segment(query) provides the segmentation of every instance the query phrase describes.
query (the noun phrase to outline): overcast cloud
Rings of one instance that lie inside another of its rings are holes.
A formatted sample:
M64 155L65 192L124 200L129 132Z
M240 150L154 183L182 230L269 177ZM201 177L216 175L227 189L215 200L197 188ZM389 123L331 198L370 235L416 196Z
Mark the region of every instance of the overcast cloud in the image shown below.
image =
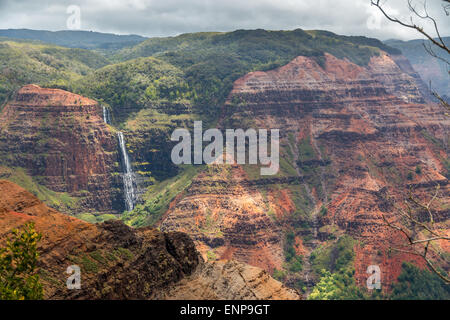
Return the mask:
M252 29L261 28L273 30L288 30L297 28L308 29L321 29L347 35L363 35L382 39L397 38L405 40L419 38L417 32L403 28L387 21L382 17L377 8L370 6L370 0L201 0L39 0L0 0L0 29L15 28L24 28L46 30L67 30L66 21L69 16L66 12L68 5L78 5L81 10L81 29L122 34L138 34L146 36L170 36L188 32L211 31L230 31L238 29ZM428 12L438 19L442 35L450 35L450 18L444 14L441 0L428 0ZM385 0L387 10L399 17L409 20L409 12L407 8L407 0ZM416 2L419 6L424 1L420 0Z

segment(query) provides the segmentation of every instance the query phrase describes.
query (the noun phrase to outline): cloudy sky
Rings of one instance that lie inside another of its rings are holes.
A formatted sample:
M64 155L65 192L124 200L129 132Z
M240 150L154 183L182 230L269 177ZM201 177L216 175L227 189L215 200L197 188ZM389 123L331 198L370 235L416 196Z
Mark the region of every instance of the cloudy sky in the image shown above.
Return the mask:
M381 39L397 38L406 39L420 38L415 31L400 28L395 24L386 21L376 7L370 6L370 0L95 0L0 0L0 29L15 28L25 28L45 30L67 30L67 21L71 14L67 12L69 6L74 5L80 8L81 29L122 34L138 34L146 36L170 36L182 33L204 31L230 31L238 29L250 29L261 28L275 30L285 30L298 28L307 29L322 29L348 35L364 35ZM442 8L443 0L428 0L428 12L437 19L443 35L450 36L450 17L445 15ZM409 12L407 8L407 0L384 0L387 11L404 19L409 19ZM415 1L420 8L424 0Z

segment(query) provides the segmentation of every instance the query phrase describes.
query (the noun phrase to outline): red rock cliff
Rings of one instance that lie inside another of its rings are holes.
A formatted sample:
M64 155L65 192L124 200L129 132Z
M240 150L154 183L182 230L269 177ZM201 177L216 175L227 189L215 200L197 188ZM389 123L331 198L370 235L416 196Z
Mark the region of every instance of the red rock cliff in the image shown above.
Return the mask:
M429 196L437 182L441 185L441 206L436 208L436 215L444 229L448 229L449 207L449 189L445 162L448 157L448 140L450 121L440 106L428 103L421 94L417 79L402 70L392 57L386 54L372 58L367 67L362 67L325 53L325 62L320 64L316 59L300 56L285 66L266 72L252 72L237 80L223 111L222 124L223 128L269 128L280 129L281 141L281 157L289 163L282 166L282 174L290 177L267 192L267 184L252 183L253 187L269 195L283 191L285 196L268 197L265 202L253 202L252 212L268 212L275 208L280 229L294 231L305 247L301 250L305 255L306 264L303 277L307 278L309 270L308 260L310 251L322 244L332 243L330 235L339 236L346 232L362 244L355 247L356 280L362 285L367 277L366 268L374 263L381 267L383 283L388 287L399 275L402 262L414 260L420 265L424 264L408 254L391 254L389 247L404 245L404 238L385 226L382 216L395 218L395 209L386 203L386 194L393 196L400 204L412 186L417 197ZM195 216L203 214L194 207L200 203L208 203L210 212L221 212L222 204L214 202L220 190L206 189L202 194L188 194L177 199L179 205L171 206L161 225L171 230L184 229L190 234L195 227ZM279 237L278 228L265 228L255 240L254 249L262 251L267 239ZM242 217L242 206L234 210L235 225L239 224L243 233L254 228L255 220ZM239 254L233 256L268 269L267 264ZM189 220L179 219L182 208L193 208ZM189 189L200 189L202 181L196 180ZM200 244L212 247L206 240L196 237ZM421 174L414 173L417 167L421 168ZM329 209L320 214L322 206ZM241 192L239 196L245 195L248 190Z
M65 91L57 89L46 89L33 85L27 85L19 90L13 99L4 108L0 114L0 146L1 162L9 166L26 168L28 173L33 176L38 177L43 184L53 191L66 192L73 196L82 199L77 209L86 213L93 210L99 212L118 212L122 207L120 197L120 181L112 174L117 171L117 139L109 127L103 123L100 106L93 100Z

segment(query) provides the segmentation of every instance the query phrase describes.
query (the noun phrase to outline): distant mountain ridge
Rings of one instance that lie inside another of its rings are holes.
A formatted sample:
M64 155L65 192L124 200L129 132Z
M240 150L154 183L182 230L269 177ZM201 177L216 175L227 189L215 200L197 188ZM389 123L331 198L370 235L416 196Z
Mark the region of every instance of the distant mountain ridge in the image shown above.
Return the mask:
M431 85L432 89L436 90L441 96L450 96L450 88L449 84L450 78L446 63L430 55L425 49L423 45L424 43L428 45L428 41L420 39L418 39L407 41L395 40L391 39L384 42L388 46L401 50L403 55L408 59L415 70L416 70L427 85ZM437 55L444 57L443 51L436 47L433 49ZM443 41L448 45L450 44L450 37L443 37Z
M5 37L17 39L37 40L48 43L72 48L91 49L118 49L130 46L134 46L147 39L147 38L137 35L120 35L109 33L105 33L90 31L78 31L74 30L52 31L41 30L21 29L2 29L0 32L0 37Z

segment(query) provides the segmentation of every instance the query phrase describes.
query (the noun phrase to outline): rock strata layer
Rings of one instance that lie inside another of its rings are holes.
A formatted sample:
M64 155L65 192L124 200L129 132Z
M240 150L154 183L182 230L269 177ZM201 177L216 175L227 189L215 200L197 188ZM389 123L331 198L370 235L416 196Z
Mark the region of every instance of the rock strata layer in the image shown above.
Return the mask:
M117 138L111 128L105 124L102 118L102 110L98 103L90 99L65 91L57 89L47 89L34 85L28 85L21 88L3 109L0 113L0 160L2 164L8 166L25 168L28 174L53 191L60 192L65 192L79 200L74 211L86 212L93 211L107 213L122 212L123 206L122 187L120 177L114 173L119 172L118 163L119 159L118 152Z
M185 193L176 199L161 221L162 230L183 230L193 236L202 252L220 253L218 257L232 257L270 271L282 265L284 258L279 256L283 235L291 231L303 244L302 252L307 261L311 252L320 245L327 246L342 234L348 234L359 242L354 248L357 283L363 285L367 277L366 270L369 265L379 265L387 288L399 276L402 261L413 261L422 266L424 261L407 254L391 252L390 248L405 246L405 238L385 226L383 216L394 220L398 218L395 208L387 200L388 196L401 205L411 188L417 198L426 199L431 197L437 184L441 186L439 200L433 209L442 230L449 230L448 142L450 123L443 107L429 102L417 76L404 58L382 53L372 59L365 68L326 53L322 63L311 57L299 56L288 64L273 70L252 72L237 80L222 113L221 124L223 128L263 128L280 130L281 181L272 186L259 177L248 178L255 173L243 165L242 169L247 175L243 190L233 174L227 179L234 184L211 183L212 177L199 176ZM444 269L450 270L448 263L437 254L435 258ZM308 262L305 263L303 279L311 278ZM261 218L265 215L276 217L276 221ZM252 259L253 255L266 259ZM223 227L207 228L216 224Z
M43 237L39 244L39 272L47 299L153 299L170 298L176 296L193 299L266 298L280 298L299 299L300 296L266 274L263 270L234 262L228 262L226 266L204 263L198 253L192 240L185 234L178 232L163 233L152 227L133 229L118 221L110 221L95 225L62 214L40 202L37 198L20 187L8 181L0 180L0 245L3 246L12 229L17 228L28 222L34 222L38 232L42 233ZM67 290L66 281L69 276L66 272L67 268L74 265L79 266L81 271L81 290ZM214 283L218 285L211 286L207 294L198 287L204 285L208 286ZM228 274L224 273L225 270L230 270Z

